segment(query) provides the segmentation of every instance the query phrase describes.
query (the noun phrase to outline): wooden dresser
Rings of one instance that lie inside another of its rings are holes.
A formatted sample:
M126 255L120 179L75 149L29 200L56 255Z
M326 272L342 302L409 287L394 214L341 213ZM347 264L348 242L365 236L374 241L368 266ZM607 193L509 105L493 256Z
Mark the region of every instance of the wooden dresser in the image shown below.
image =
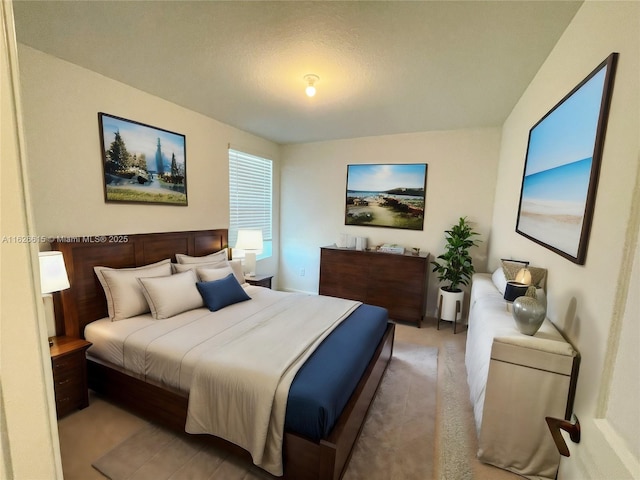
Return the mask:
M417 255L406 254L402 255L333 247L321 247L319 294L356 300L386 308L389 312L390 319L395 320L413 322L420 328L426 308L426 298L428 282L428 252Z

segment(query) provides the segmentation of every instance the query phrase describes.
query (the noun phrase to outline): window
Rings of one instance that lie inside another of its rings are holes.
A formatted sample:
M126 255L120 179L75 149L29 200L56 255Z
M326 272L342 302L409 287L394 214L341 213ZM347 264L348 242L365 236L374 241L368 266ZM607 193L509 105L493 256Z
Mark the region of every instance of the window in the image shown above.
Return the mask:
M266 258L272 256L272 172L273 166L271 160L244 153L233 149L229 149L229 186L230 208L229 244L232 248L236 243L238 229L262 230L263 238L263 253L256 258Z

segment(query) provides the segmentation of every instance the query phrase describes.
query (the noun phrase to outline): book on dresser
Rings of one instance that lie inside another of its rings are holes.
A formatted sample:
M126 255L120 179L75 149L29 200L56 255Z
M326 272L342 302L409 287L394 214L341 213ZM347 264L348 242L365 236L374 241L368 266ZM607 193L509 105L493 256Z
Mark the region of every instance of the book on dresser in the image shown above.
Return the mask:
M373 251L363 251L333 246L321 247L319 294L350 299L386 308L389 312L389 319L415 323L420 328L426 309L426 299L428 283L429 253L425 252L415 255L410 253L398 254Z

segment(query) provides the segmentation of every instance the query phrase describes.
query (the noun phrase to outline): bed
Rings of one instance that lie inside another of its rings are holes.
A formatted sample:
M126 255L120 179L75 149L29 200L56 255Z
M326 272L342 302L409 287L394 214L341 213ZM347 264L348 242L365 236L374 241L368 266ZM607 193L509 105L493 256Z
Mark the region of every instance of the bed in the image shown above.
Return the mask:
M355 386L351 395L341 400L344 406L333 418L320 423L307 421L294 409L308 401L308 393L293 399L300 390L299 378L307 378L301 384L306 388L319 388L314 375L334 375L336 370L342 370L338 364L329 369L326 358L336 358L330 349L332 341L344 350L345 343L359 328L357 323L372 324L368 319L381 313L374 307L361 305L332 331L300 368L290 389L282 446L285 479L338 479L342 476L381 378L392 355L394 325L386 319L366 360L360 359L362 374L352 381ZM169 258L175 261L176 255L203 256L222 250L227 244L227 230L214 230L77 238L54 242L52 247L63 252L72 287L57 297L57 333L85 338L85 327L89 333L107 316L107 306L103 289L93 269L98 265L120 269L148 265ZM179 431L184 431L188 416L189 394L180 382L172 383L142 371L132 370L115 359L96 351L88 353L88 379L90 388L151 420ZM208 436L213 443L251 461L251 455L244 449L221 438ZM249 295L256 298L269 297L263 287L247 287ZM207 310L187 312L187 316L204 316ZM154 322L146 318L137 318L137 322ZM320 388L311 397L319 396ZM272 292L276 296L289 294ZM348 331L340 336L339 330Z

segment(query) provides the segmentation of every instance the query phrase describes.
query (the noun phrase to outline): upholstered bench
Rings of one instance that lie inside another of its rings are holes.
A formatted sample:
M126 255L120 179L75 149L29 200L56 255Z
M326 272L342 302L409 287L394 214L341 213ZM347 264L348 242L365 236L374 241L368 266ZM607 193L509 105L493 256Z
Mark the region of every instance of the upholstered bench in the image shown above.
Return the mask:
M534 336L524 335L518 331L508 303L503 298L506 281L501 267L492 274L473 274L466 348L466 360L467 378L479 442L477 456L482 461L530 478L555 478L560 456L546 424L545 417L566 418L571 417L579 360L579 355L547 318Z

